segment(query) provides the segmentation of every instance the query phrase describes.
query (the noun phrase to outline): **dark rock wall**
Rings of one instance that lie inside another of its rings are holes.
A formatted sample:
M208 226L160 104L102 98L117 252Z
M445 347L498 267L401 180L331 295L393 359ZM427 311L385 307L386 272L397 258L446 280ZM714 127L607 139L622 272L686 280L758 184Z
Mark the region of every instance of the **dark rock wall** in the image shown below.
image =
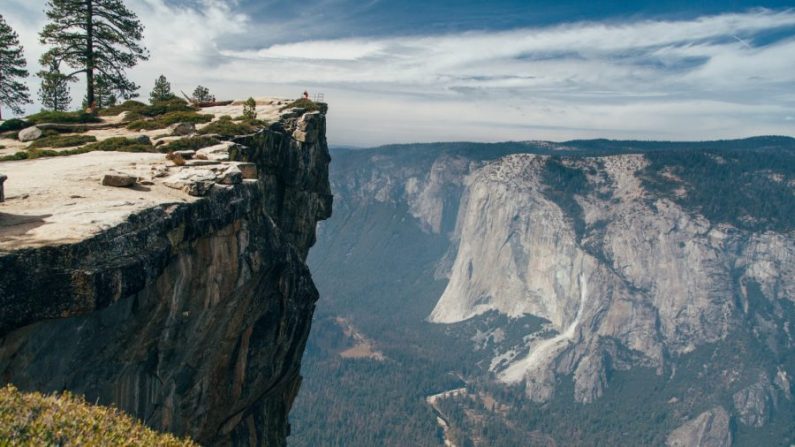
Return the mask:
M88 401L115 405L155 428L189 436L203 444L284 446L289 430L287 414L300 385L300 364L318 294L304 261L315 238L315 223L330 216L332 199L328 179L329 156L325 138L325 115L308 114L287 119L256 135L239 138L230 158L254 162L258 165L259 179L228 188L218 187L208 196L192 204L166 204L131 217L125 224L78 244L0 253L0 371L3 383L13 383L22 390L57 391L67 389L85 395Z

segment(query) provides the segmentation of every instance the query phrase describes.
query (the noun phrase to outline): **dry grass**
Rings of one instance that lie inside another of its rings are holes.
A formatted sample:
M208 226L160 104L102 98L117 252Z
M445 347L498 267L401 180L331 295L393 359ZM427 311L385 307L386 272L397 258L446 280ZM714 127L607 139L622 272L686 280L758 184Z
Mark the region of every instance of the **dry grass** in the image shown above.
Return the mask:
M46 395L39 393L20 393L12 384L0 389L0 446L35 446L56 445L65 447L72 446L198 446L190 439L181 439L169 434L159 433L146 427L133 418L114 408L88 404L84 399L67 392L62 394Z

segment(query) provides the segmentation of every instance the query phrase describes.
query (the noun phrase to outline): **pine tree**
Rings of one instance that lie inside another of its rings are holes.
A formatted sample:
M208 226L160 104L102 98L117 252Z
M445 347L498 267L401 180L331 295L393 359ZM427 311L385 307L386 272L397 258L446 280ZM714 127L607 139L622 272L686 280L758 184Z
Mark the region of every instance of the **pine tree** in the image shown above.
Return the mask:
M41 78L41 85L38 94L43 107L46 109L54 111L66 111L71 103L70 89L68 84L71 79L67 78L60 70L58 64L51 64L49 71L41 71L36 75Z
M215 97L209 93L209 89L203 86L197 86L192 95L192 98L195 102L200 103L215 102Z
M95 108L100 109L114 106L117 102L117 97L111 83L106 79L104 75L99 75L94 78L94 100ZM83 101L83 108L88 109L90 105L87 93Z
M15 115L23 112L21 106L31 102L28 87L18 80L26 78L29 74L26 68L26 62L23 52L23 47L19 44L18 36L0 14L0 105L6 105ZM2 119L2 114L0 110L0 119Z
M172 93L171 86L164 75L161 75L156 79L154 87L150 94L150 103L154 104L154 103L162 101L168 101L177 97Z
M252 120L256 119L257 115L256 110L256 101L251 97L244 102L243 108L243 116L245 119Z
M125 70L134 67L139 60L148 60L148 51L138 43L142 38L143 27L135 14L130 11L121 0L48 0L46 13L49 22L40 33L41 42L53 47L41 57L42 65L48 65L53 62L64 63L75 70L69 77L82 73L86 75L87 94L86 98L89 108L93 110L100 102L96 96L96 89L101 86L94 78L102 76L104 87L128 100L137 96L135 92L139 87L126 77Z

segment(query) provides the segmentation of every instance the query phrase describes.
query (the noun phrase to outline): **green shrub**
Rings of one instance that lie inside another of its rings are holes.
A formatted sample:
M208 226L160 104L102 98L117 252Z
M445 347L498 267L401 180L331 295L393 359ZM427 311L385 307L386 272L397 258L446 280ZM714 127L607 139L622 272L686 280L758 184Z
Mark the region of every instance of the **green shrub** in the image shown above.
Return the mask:
M32 126L34 123L20 119L13 118L3 122L0 126L0 132L15 131L21 130L28 127Z
M72 149L67 149L58 151L47 149L31 148L24 152L18 152L12 155L0 157L0 161L13 161L31 159L48 156L48 157L76 155L96 151L131 152L156 152L156 149L150 144L141 143L129 138L123 137L115 137L98 142L96 142Z
M139 112L149 106L145 104L138 101L131 100L127 100L121 104L102 109L98 112L100 116L115 116L121 113L126 112Z
M255 132L259 129L263 128L267 125L265 122L257 120L248 120L237 122L233 121L230 117L224 117L209 124L198 131L198 133L203 135L214 134L226 137L231 137L250 134Z
M196 124L209 122L213 119L213 115L203 114L199 114L194 111L175 111L147 120L140 120L134 121L128 124L127 128L133 130L147 130L162 129L174 124L182 122L188 122Z
M124 137L114 137L99 142L90 144L82 147L76 150L83 150L79 153L94 151L105 151L128 152L155 152L154 145L137 142L136 140Z
M87 143L96 142L96 137L87 135L56 135L52 136L41 138L32 142L28 147L29 149L49 147L56 148L79 146Z
M148 117L155 117L167 114L173 112L195 112L197 109L191 106L184 100L177 98L173 98L168 100L155 102L151 105L146 104L136 101L126 101L122 104L104 109L99 112L102 116L114 116L124 112L130 112L132 116L141 118Z
M199 136L195 137L184 138L170 142L162 146L158 147L159 151L164 153L185 150L196 150L215 145L220 143L220 140L211 137Z
M244 119L250 120L254 120L257 116L256 109L256 101L250 96L245 102L243 106L243 115Z
M321 104L305 98L301 98L286 105L280 109L283 110L294 108L303 108L306 112L321 111Z
M27 120L35 124L46 123L76 124L93 123L97 123L101 122L101 119L94 115L82 112L65 112L43 111L36 114L28 116Z
M0 445L36 446L41 445L88 445L92 446L109 445L155 445L169 447L184 446L196 446L194 442L186 438L181 439L171 434L159 433L145 426L135 419L115 408L88 404L83 397L74 395L67 391L60 394L46 395L36 392L21 394L12 384L0 389Z
M28 152L20 151L10 155L0 157L0 161L15 161L28 159Z

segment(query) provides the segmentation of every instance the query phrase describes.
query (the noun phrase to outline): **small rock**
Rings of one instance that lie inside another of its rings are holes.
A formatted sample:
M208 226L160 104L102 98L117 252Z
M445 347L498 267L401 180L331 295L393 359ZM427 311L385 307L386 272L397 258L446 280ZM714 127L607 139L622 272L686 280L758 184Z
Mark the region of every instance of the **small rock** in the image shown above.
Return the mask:
M4 183L7 179L7 176L3 174L0 174L0 202L4 202L5 201L4 190Z
M193 134L196 132L195 124L187 122L182 122L171 125L167 128L170 135L173 136L185 136Z
M180 155L184 160L189 160L193 158L196 152L193 150L180 150L178 151L174 151L174 154Z
M258 179L258 172L256 164L252 163L238 163L236 166L242 173L244 179Z
M192 183L182 188L182 190L192 196L199 197L205 196L209 193L212 188L214 184L208 181L201 181L199 182Z
M217 174L209 170L199 170L194 169L182 171L163 180L163 184L168 187L181 190L192 196L203 196L210 192L217 179Z
M233 143L224 142L220 144L200 149L196 153L196 158L201 159L205 159L219 161L224 161L229 160L229 150Z
M137 178L129 175L123 174L105 174L102 180L102 185L106 186L121 187L130 187L136 184Z
M146 135L138 135L138 136L130 138L132 140L139 144L150 145L151 145L151 139Z
M218 182L222 184L229 185L233 185L237 184L242 183L243 179L243 174L240 169L235 166L230 166L222 175L221 179Z
M34 141L42 136L42 130L35 126L33 126L19 131L18 136L19 141L24 142Z
M203 153L196 153L195 156L196 159L201 160L207 160L208 158L207 154Z

